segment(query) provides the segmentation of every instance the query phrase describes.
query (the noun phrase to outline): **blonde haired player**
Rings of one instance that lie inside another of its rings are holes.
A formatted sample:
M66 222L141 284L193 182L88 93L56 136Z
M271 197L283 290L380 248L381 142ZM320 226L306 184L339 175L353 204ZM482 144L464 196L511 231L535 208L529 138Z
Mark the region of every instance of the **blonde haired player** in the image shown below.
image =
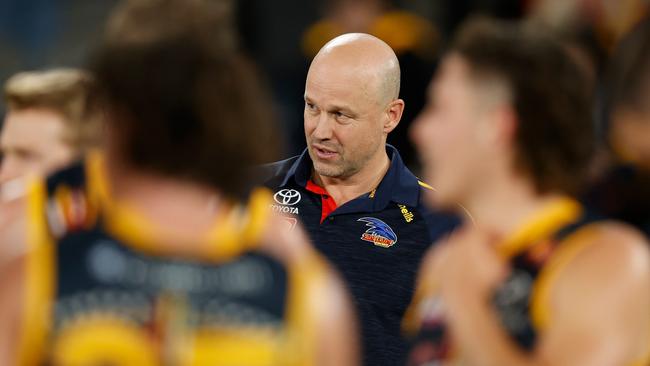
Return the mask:
M4 87L4 98L8 108L0 137L0 151L2 155L2 164L0 168L0 183L4 183L18 177L31 173L45 174L62 167L81 157L84 152L98 144L101 131L99 115L88 114L85 108L92 86L92 78L85 72L78 69L62 68L42 71L21 72L8 79Z

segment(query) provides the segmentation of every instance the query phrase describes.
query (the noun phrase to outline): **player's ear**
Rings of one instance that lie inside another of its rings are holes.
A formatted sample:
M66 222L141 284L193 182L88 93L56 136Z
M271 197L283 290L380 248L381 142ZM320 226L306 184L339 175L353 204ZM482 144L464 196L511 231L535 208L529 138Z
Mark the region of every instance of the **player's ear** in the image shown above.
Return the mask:
M517 118L516 113L511 105L507 103L501 103L490 108L490 110L484 113L488 116L478 126L478 141L487 145L504 144L509 144L514 138L517 127Z
M399 123L401 119L404 110L405 104L402 99L395 99L387 106L386 111L386 118L383 127L383 131L386 133L390 133Z
M516 113L513 107L508 103L504 103L497 107L495 113L495 118L498 128L496 129L498 133L496 137L497 141L494 142L510 142L515 138L515 134L517 129L518 121Z

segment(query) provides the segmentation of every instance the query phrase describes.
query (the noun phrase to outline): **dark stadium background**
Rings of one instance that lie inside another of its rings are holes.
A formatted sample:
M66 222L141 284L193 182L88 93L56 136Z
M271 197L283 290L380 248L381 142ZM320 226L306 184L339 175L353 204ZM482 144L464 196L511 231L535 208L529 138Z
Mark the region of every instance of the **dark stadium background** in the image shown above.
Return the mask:
M505 18L517 18L534 15L536 6L543 2L551 4L550 20L576 49L584 61L584 65L593 72L596 87L603 59L618 37L646 12L649 2L640 0L354 0L234 0L236 20L243 46L259 67L273 94L278 120L286 135L285 151L287 155L299 152L304 146L302 130L303 87L310 56L304 46L304 37L310 26L323 19L338 20L337 5L354 4L356 10L379 5L386 11L403 10L415 15L430 24L435 33L426 52L398 52L403 71L402 95L408 105L402 123L389 141L396 145L409 165L416 167L416 161L406 136L407 128L422 106L426 86L434 70L440 52L458 24L469 15L480 13ZM110 0L0 0L0 80L2 84L11 75L19 71L65 66L81 66L101 34L103 24L110 10L118 1ZM560 14L568 3L576 3L576 10L568 19ZM4 105L0 100L0 116L4 114ZM398 27L393 33L401 32Z

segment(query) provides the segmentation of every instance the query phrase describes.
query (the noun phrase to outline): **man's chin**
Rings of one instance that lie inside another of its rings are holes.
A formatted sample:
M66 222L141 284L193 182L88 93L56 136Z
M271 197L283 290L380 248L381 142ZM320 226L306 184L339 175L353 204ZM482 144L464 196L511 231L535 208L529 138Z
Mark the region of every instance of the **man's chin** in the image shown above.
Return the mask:
M319 175L324 177L333 178L339 178L343 176L342 170L339 168L331 166L327 166L323 164L315 163L314 164L314 171Z
M312 157L312 162L314 171L321 176L331 178L344 179L354 175L360 170L355 166L349 164L349 162L345 161L340 157L335 160L330 160L324 161L320 159Z

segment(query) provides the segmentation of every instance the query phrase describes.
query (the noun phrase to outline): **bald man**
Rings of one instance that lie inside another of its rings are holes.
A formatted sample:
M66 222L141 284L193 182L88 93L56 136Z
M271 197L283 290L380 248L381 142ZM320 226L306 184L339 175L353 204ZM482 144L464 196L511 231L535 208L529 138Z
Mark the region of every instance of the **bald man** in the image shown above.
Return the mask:
M273 210L282 213L290 230L301 221L316 247L334 263L345 279L354 297L362 329L364 365L397 365L404 359L406 346L399 336L400 321L412 296L415 276L423 253L433 242L445 235L457 224L457 218L424 208L422 200L423 192L428 186L420 181L405 167L397 150L386 143L388 134L398 126L405 104L399 97L400 67L393 50L381 40L366 34L346 34L332 40L321 49L311 64L305 86L304 124L307 148L301 155L265 166L265 185L274 191Z

